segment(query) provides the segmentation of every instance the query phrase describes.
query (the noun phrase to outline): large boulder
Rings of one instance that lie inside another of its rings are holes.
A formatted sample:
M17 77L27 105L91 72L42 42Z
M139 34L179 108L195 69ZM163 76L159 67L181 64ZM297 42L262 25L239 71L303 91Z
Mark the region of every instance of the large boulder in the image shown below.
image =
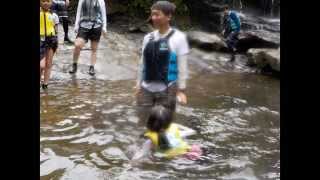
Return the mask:
M239 41L237 45L237 48L238 52L247 52L248 49L255 48L278 48L280 45L280 37L272 33L260 31L250 31L248 32L241 32L239 36ZM191 46L194 47L204 50L209 51L213 51L228 52L228 50L227 46L223 37L218 34L199 31L188 31L187 34L188 40Z
M270 49L266 48L264 49L250 49L247 54L248 56L248 64L251 65L258 65L256 66L262 69L266 67L270 67L275 71L280 72L280 48L276 49Z
M138 20L133 20L133 22L131 22L128 28L128 31L131 32L139 32L148 33L154 30L152 26L148 21L148 20L143 21L136 19Z
M239 36L239 42L238 40L237 48L239 52L246 52L248 49L253 48L278 48L280 45L280 34L278 33L272 33L267 31L259 30L250 30L252 31L241 32Z
M188 31L187 34L188 40L191 46L201 49L209 51L227 51L227 47L225 43L221 37L216 34L213 34L200 31Z
M280 32L280 19L273 19L260 17L255 15L249 14L238 13L239 16L241 20L241 29L245 31L252 30L263 30L273 32Z

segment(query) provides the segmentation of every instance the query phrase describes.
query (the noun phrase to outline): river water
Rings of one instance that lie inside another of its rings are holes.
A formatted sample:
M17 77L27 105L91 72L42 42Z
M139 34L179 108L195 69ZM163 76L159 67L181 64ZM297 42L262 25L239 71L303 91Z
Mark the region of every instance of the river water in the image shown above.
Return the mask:
M237 55L236 61L232 63L228 61L229 55L225 54L203 52L197 49L191 49L189 60L190 75L188 82L188 105L178 105L177 110L176 122L195 129L198 133L186 140L191 144L198 144L204 149L204 156L199 161L192 161L181 158L168 160L159 158L152 161L146 161L139 164L131 164L130 159L133 153L139 146L139 136L146 129L139 123L135 108L135 102L134 89L138 58L143 34L132 34L118 33L115 28L110 28L108 39L102 39L98 52L97 73L95 77L90 77L87 73L90 55L90 51L84 49L80 55L79 70L76 76L71 76L67 72L72 60L72 46L60 44L58 51L54 58L52 79L47 92L40 91L40 180L58 179L65 180L136 179L202 179L235 180L280 179L280 79L256 74L255 70L245 66L246 59L245 55Z

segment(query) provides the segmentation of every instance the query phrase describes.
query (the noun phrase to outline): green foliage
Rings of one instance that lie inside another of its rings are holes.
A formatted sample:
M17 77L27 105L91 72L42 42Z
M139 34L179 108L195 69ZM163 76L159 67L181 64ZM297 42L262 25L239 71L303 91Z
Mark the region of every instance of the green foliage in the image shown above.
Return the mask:
M129 11L130 15L147 16L150 14L150 7L152 6L153 2L152 0L133 0L129 2ZM188 13L188 9L184 1L187 1L185 0L169 0L172 2L176 5L177 9L176 10L176 14L181 15L187 15Z

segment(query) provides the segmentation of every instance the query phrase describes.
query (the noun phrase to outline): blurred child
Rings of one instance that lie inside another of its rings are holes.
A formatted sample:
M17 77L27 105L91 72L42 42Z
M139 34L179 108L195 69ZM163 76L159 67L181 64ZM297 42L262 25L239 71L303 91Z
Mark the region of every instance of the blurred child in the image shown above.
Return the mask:
M42 89L47 89L48 87L48 83L50 76L52 64L53 56L58 46L57 31L57 26L59 22L59 20L58 16L50 11L50 8L52 4L52 0L40 0L40 79L42 74L44 74L44 80L42 84Z
M167 158L171 158L182 155L187 158L193 160L199 159L202 154L202 151L200 147L196 145L191 146L186 142L182 138L195 134L195 131L191 129L175 123L172 124L173 112L166 108L162 106L156 106L152 108L151 113L148 119L147 126L147 132L143 135L147 139L143 145L141 150L134 155L133 160L138 160L143 158L149 155L153 152L160 152L163 156Z

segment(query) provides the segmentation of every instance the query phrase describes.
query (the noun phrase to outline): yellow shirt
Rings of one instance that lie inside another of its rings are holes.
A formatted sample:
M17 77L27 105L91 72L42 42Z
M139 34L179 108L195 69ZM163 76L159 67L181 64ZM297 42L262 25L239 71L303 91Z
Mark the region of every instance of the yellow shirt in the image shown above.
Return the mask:
M47 36L45 37L55 36L56 34L55 30L55 26L57 23L56 17L55 17L53 13L49 12L40 11L40 36Z
M169 158L179 155L185 154L190 148L190 146L184 141L183 140L180 135L179 129L175 123L172 123L165 131L166 134L168 138L171 148L167 150L164 151L165 156ZM158 134L158 133L153 131L149 131L149 129L144 135L149 138L156 147L156 149L162 151L159 149Z

